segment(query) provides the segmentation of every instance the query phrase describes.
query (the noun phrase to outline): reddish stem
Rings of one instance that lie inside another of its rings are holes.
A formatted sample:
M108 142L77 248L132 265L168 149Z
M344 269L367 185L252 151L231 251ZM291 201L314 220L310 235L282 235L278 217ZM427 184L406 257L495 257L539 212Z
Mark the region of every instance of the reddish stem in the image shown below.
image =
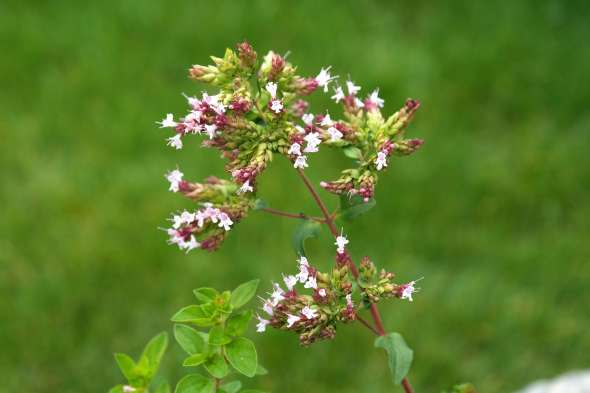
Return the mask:
M331 215L318 194L309 180L301 169L297 169L298 173L322 212L325 221L334 237L338 237L338 232Z
M357 314L356 318L358 321L370 330L376 335L378 336L380 335L378 331L371 325L368 322L358 315Z
M274 215L291 218L300 219L308 219L322 223L324 222L324 219L317 217L309 217L307 216L303 213L290 213L275 209L269 208L263 208L259 210L261 210Z
M301 169L297 169L298 173L323 214L324 218L323 222L328 226L334 238L338 236L338 231L334 223L334 217L329 212L322 200L307 177ZM363 320L359 319L360 322L371 330L375 331L381 336L387 335L386 333L376 304L372 303L370 309L371 315L375 324L375 330ZM410 384L407 378L402 379L402 386L404 389L405 393L414 393L413 389ZM355 279L359 276L358 270L350 257L348 259L351 273Z

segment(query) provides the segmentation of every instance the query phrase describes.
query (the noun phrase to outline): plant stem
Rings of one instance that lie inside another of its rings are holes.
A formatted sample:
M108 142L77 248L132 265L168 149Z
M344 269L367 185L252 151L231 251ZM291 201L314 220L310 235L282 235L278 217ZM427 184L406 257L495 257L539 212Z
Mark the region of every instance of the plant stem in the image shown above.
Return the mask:
M357 314L356 318L358 321L378 336L380 335L378 331L371 325L368 322L358 315Z
M299 219L308 219L322 223L324 223L324 219L317 217L309 217L303 213L290 213L275 209L271 208L262 208L261 211L264 211L270 214L285 217Z
M298 174L302 179L307 188L316 202L322 213L324 217L324 220L334 237L338 237L338 232L331 215L312 185L309 180L301 169L297 169Z
M328 227L335 238L338 236L338 231L334 223L334 217L329 212L322 200L307 177L301 169L296 170L320 209L324 217L324 222ZM370 309L371 315L375 325L375 330L369 325L364 323L360 319L358 320L370 329L375 331L381 336L387 335L383 325L382 320L376 304L372 303ZM402 379L402 386L404 389L405 393L414 393L413 389L410 384L407 378ZM351 273L355 279L358 278L358 270L351 258L348 258L351 271Z

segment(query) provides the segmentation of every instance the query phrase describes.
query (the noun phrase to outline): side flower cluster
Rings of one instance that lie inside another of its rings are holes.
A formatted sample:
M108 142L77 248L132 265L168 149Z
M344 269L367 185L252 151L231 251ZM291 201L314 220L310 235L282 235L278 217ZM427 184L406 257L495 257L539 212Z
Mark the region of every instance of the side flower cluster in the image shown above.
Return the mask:
M372 303L377 303L384 298L398 298L404 300L413 301L413 294L420 290L414 286L418 280L414 280L407 283L399 284L392 282L395 277L393 273L382 270L378 275L374 264L368 257L364 257L360 264L359 273L359 280L358 282L361 293L361 298L364 304L368 306Z
M348 279L348 266L338 266L328 273L319 272L315 267L311 266L306 258L302 256L298 261L299 270L297 274L282 276L286 290L279 284L273 282L273 290L267 299L261 299L263 316L257 315L258 320L257 331L264 332L268 325L276 329L292 331L299 335L299 340L302 345L308 345L320 340L331 339L335 337L337 324L350 322L356 319L356 309L352 299L352 282Z
M183 180L183 173L176 169L165 175L170 184L170 191L181 193L200 204L201 208L191 212L185 210L178 214L173 214L171 218L172 226L166 230L169 236L168 243L177 245L181 250L190 251L196 248L212 251L217 249L226 237L233 225L244 217L252 206L252 200L241 195L235 183L213 177L208 178L204 183L193 183Z

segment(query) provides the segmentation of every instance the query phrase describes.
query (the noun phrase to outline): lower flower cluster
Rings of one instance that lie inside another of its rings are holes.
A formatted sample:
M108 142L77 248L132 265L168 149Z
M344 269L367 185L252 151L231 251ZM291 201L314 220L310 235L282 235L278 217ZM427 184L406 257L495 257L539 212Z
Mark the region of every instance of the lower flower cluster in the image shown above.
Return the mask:
M264 332L267 326L282 330L292 331L299 335L299 340L302 345L309 345L319 340L331 339L335 337L337 324L350 322L356 320L356 310L352 298L352 283L349 279L348 266L337 266L329 273L323 273L312 267L304 256L299 258L299 272L295 275L290 275L282 277L287 290L277 283L273 283L273 291L268 299L262 299L263 303L262 309L266 315L265 318L258 316L257 332ZM303 289L296 289L297 285L302 285Z

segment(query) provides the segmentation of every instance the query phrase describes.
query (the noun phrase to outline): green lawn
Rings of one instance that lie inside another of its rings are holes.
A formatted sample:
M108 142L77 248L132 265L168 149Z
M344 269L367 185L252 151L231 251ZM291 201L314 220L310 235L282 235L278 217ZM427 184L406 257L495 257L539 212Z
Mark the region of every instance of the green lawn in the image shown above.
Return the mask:
M0 392L102 392L122 381L111 354L116 351L136 353L155 332L170 328L169 316L192 299L191 289L205 285L228 289L247 279L261 277L265 286L296 265L289 238L296 223L255 212L237 227L220 252L184 254L166 244L166 234L158 230L170 213L188 204L168 191L163 173L179 164L188 178L197 179L213 173L221 175L223 165L216 152L200 149L195 138L179 153L164 145L165 134L153 123L168 112L184 112L182 92L195 93L201 88L186 78L186 68L247 37L261 53L269 49L287 52L303 74L315 75L326 64L343 76L351 75L368 92L379 85L389 113L397 109L407 97L419 98L423 104L408 132L427 141L423 149L415 155L393 161L377 187L377 207L347 229L355 259L367 255L405 280L425 276L414 303L390 302L381 307L388 330L401 332L416 352L410 377L418 392L436 392L467 379L486 393L507 393L535 379L590 366L590 295L590 109L590 7L586 1L443 2L333 1L98 1L10 1L0 4L0 317ZM333 340L302 349L292 335L276 332L254 336L269 374L259 384L272 392L357 392L378 393L393 392L382 353L372 348L373 337L358 326L347 326ZM312 201L287 163L279 159L261 179L261 193L274 207L315 213ZM347 160L327 151L312 158L308 172L315 182L333 177ZM333 248L327 235L310 243L312 261L326 267L331 263ZM164 371L174 382L186 371L176 368L182 353L175 344L165 359Z

